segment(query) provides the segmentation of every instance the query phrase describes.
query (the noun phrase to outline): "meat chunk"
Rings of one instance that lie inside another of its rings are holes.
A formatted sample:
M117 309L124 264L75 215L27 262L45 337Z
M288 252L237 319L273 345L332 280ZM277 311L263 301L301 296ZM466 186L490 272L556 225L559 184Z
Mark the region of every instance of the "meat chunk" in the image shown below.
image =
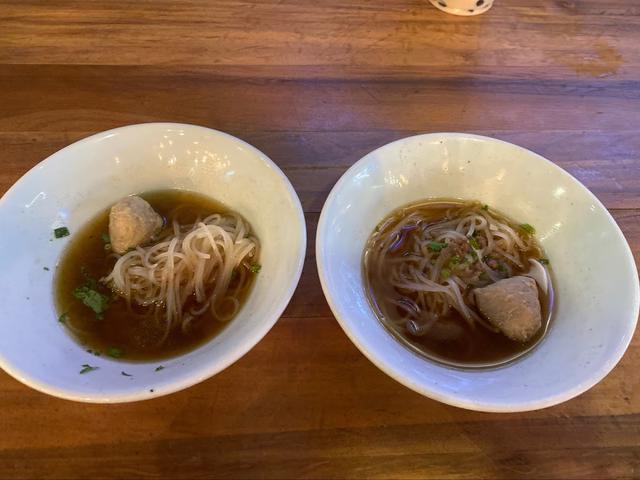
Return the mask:
M109 221L109 232L112 248L117 253L123 253L130 249L147 242L160 230L163 224L162 217L154 211L150 204L140 197L134 195L125 198L116 203L110 210Z
M500 280L488 286L474 290L477 307L487 320L509 338L516 341L527 342L541 328L541 312L536 281L529 277L516 276L506 279Z

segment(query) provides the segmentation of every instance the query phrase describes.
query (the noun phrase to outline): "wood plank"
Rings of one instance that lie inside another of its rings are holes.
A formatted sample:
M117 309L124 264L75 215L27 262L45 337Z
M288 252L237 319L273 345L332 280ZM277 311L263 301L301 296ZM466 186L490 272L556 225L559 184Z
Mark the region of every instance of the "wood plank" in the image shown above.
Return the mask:
M508 130L504 131L478 128L474 132L513 142L547 157L581 181L610 208L640 208L640 163L636 158L640 148L640 138L635 131L623 131L612 134L571 130L531 131ZM217 126L251 143L271 157L286 173L296 189L306 212L320 212L327 195L340 176L358 159L383 144L421 132L417 130L392 130L341 132L337 131L317 132L286 132L234 130L223 124ZM0 159L0 195L35 164L61 148L106 127L96 113L92 121L96 131L33 131L0 133L0 150L3 154Z
M590 75L607 75L630 71L640 63L640 52L635 48L632 31L640 26L639 8L624 1L541 2L522 0L515 3L497 2L490 15L462 18L443 14L423 0L393 0L382 2L331 0L320 2L289 0L279 2L190 0L176 3L169 0L153 2L119 1L104 3L75 0L51 3L2 1L3 63L99 64L260 65L439 65L490 66L517 65L532 70L555 69L560 72Z
M84 405L48 398L0 375L0 390L4 392L3 436L0 440L0 477L20 475L28 478L46 470L49 478L84 478L108 471L110 477L173 475L191 478L215 472L216 476L232 477L261 475L266 478L331 477L367 477L475 478L487 475L504 478L517 472L528 478L590 478L631 478L638 465L637 447L639 419L640 397L633 394L638 385L634 369L640 359L640 349L637 344L608 378L580 398L543 411L509 415L485 414L456 409L419 396L382 374L353 347L333 321L282 320L266 339L234 366L202 384L182 392L147 402L113 406ZM47 416L29 416L28 411L47 408ZM67 429L69 422L93 428ZM57 434L32 436L34 429Z

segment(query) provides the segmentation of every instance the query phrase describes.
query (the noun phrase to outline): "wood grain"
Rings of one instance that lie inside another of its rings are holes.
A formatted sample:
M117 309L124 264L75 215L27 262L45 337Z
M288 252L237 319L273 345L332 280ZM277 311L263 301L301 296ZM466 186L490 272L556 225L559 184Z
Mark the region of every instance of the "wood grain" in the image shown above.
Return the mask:
M219 375L183 392L141 403L106 406L78 404L44 396L0 372L0 478L494 478L640 478L640 341L637 335L618 367L597 386L574 400L540 411L503 415L464 411L424 398L393 381L362 356L339 328L323 296L315 267L314 240L319 212L331 187L344 171L364 154L386 143L416 133L434 131L470 131L514 142L544 155L582 181L608 206L630 243L637 263L640 259L640 55L640 7L625 0L499 0L488 14L468 19L445 15L422 0L279 0L4 1L0 0L0 194L44 157L87 135L126 124L154 121L188 122L220 129L243 138L267 153L288 175L302 199L308 228L307 258L299 287L279 323L250 353Z

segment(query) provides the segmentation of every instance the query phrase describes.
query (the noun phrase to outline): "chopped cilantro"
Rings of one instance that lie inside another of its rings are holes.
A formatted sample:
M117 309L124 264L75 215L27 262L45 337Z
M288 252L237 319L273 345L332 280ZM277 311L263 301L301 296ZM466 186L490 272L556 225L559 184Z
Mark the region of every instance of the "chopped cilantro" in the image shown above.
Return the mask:
M83 304L93 310L98 319L102 319L106 310L109 308L109 297L108 297L86 285L74 289L73 294L77 299L81 300Z
M63 313L58 317L58 321L61 323L65 323L69 320L69 316L68 313Z
M107 355L114 358L119 358L122 356L122 352L119 348L115 347L111 347L107 349Z
M162 366L157 366L159 367L156 367L155 371L157 372L162 370L166 367Z
M91 366L87 364L83 364L82 367L82 368L79 373L82 374L84 374L98 369L100 367L97 367Z
M444 280L446 280L450 278L451 274L451 270L446 268L443 268L441 271L441 278Z
M544 265L549 265L549 263L550 263L548 259L544 258L540 258L539 260L538 258L539 263L543 264Z
M86 286L91 289L96 290L97 290L99 285L98 284L97 280L91 277L87 270L85 266L81 266L81 273L83 277L85 280L85 286Z
M59 227L54 229L54 236L56 239L65 237L70 235L70 233L67 227Z
M121 371L121 375L124 376L131 377L132 375L127 373L123 371Z
M475 237L469 235L468 240L469 243L473 249L479 250L481 247L479 243Z
M458 255L455 255L451 257L449 261L449 266L452 267L453 267L460 264L462 262L462 258Z
M255 274L259 273L261 269L261 265L256 263L255 263L250 266L250 271Z
M520 227L523 230L527 233L531 235L535 234L535 228L529 224L528 224L524 223L526 224L521 224Z
M427 245L429 249L435 252L438 252L447 247L447 243L445 242L430 241Z
M487 211L489 210L489 206L486 204L485 203L482 207L482 210Z

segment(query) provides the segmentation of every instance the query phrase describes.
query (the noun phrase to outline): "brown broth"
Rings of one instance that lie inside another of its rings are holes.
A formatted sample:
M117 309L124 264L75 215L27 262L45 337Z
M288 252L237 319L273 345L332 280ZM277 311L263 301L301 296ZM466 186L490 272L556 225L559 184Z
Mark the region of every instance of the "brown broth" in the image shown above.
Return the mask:
M401 219L418 210L431 222L441 221L452 206L464 206L473 203L447 199L436 199L416 202L397 209L382 220L368 241L363 256L363 276L365 280L367 297L369 302L383 326L404 345L422 356L447 364L460 367L482 367L499 365L519 357L534 348L540 341L548 329L553 308L553 291L551 283L548 297L539 287L539 295L542 317L542 328L526 343L516 342L500 333L496 333L478 325L473 329L456 310L451 307L446 317L441 317L426 335L414 336L399 330L393 325L393 319L385 318L384 311L391 312L389 316L396 314L398 319L402 318L402 310L386 300L391 296L398 298L404 295L387 282L370 273L373 267L368 263L368 252L375 248L375 237L384 235ZM403 248L417 232L407 228L402 233L392 258L401 257L405 252ZM523 254L525 258L546 258L544 252L535 240L531 249ZM504 215L491 209L492 215L517 230L519 223L515 222ZM514 276L525 272L516 270Z
M221 322L213 318L209 312L201 317L193 329L187 335L178 329L171 332L164 343L158 347L158 342L163 333L151 316L128 308L124 300L110 292L108 288L100 284L99 291L113 298L102 320L96 319L96 314L73 295L73 289L86 283L86 276L96 279L103 278L111 272L116 260L106 251L102 235L108 233L108 209L97 215L79 230L75 232L58 265L54 281L55 301L59 315L65 314L67 330L78 342L94 353L104 355L118 351L124 361L150 361L170 358L190 351L207 342L220 333L231 322ZM181 223L191 223L198 217L202 218L214 213L226 213L231 210L224 205L200 194L178 190L164 190L139 194L166 220L164 225L171 224L170 212L180 205L178 215ZM247 271L249 280L238 296L241 306L245 301L253 284L254 275ZM229 288L233 289L239 276L235 276ZM223 302L219 307L221 315L225 315Z

